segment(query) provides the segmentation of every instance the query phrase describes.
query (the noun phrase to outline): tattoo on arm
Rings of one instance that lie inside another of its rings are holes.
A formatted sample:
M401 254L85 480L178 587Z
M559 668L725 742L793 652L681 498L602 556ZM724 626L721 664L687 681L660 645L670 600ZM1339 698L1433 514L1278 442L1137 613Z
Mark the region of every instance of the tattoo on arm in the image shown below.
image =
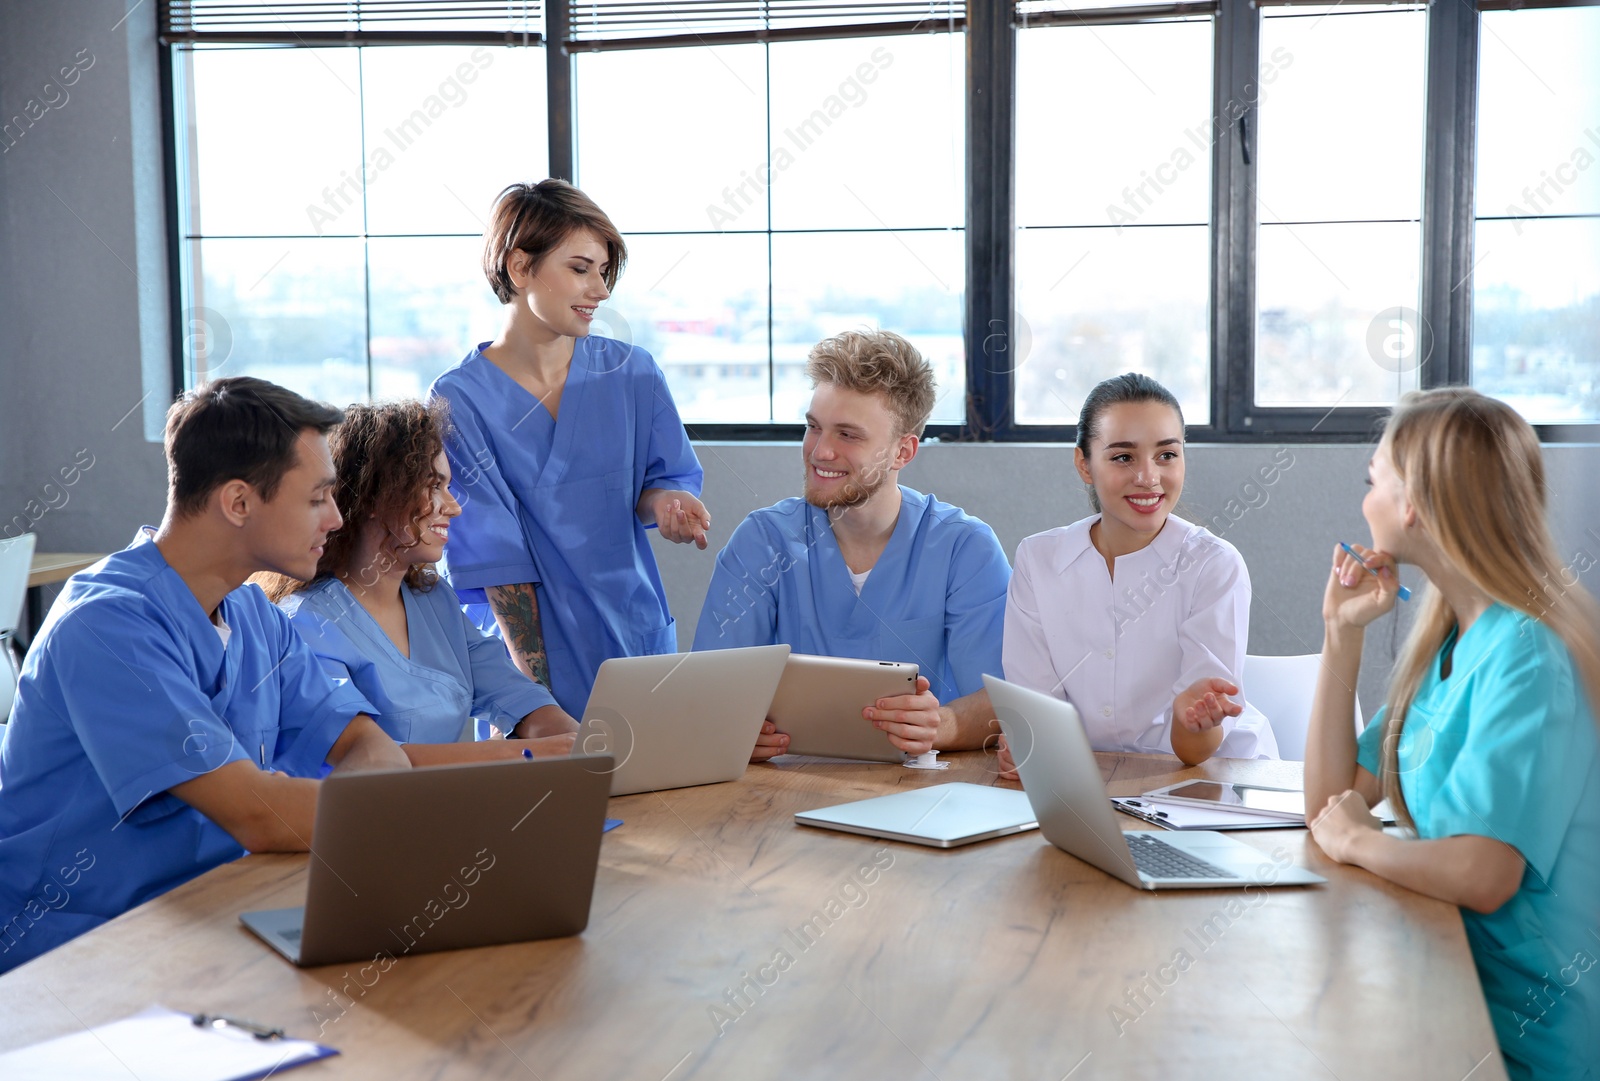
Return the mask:
M488 587L485 591L502 633L510 647L510 652L518 667L548 690L552 689L537 597L533 583Z

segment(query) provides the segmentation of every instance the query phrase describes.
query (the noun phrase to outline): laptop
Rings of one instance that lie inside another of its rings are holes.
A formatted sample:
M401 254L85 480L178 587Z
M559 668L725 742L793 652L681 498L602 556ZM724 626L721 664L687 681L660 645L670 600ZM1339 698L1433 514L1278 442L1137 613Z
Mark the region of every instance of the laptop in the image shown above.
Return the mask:
M610 790L612 796L730 781L742 777L783 673L790 646L776 645L605 660L599 668L574 746L579 753L611 755L615 763Z
M906 754L892 745L884 732L862 717L862 710L882 698L915 693L919 670L917 664L791 653L767 715L780 731L790 735L789 754L842 758L901 764Z
M584 930L588 921L607 799L609 761L604 756L504 761L329 775L318 793L305 906L243 913L241 923L297 966L392 959L410 954L574 935Z
M949 848L1035 829L1038 825L1026 794L1007 788L953 781L795 814L795 819L799 824L944 848Z
M1298 866L1280 866L1260 850L1213 831L1169 833L1121 830L1076 708L1059 699L986 675L983 679L1044 838L1062 850L1139 889L1208 888L1249 885L1268 886L1321 884L1326 880Z

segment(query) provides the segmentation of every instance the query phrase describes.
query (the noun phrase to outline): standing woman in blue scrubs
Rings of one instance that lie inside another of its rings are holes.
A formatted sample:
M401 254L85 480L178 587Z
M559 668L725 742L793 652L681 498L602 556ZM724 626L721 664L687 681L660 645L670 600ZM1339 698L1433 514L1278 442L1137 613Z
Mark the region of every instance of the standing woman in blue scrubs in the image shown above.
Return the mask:
M1327 855L1460 907L1507 1072L1513 1078L1594 1078L1600 1064L1600 748L1594 707L1600 696L1600 611L1563 563L1547 528L1544 468L1536 434L1509 406L1466 388L1445 388L1402 397L1369 465L1369 492L1361 505L1374 542L1353 558L1336 547L1323 605L1325 639L1307 746L1304 788L1314 836ZM1386 703L1357 742L1349 727L1366 625L1394 609L1399 563L1414 564L1431 582L1392 674ZM1367 808L1385 795L1409 838L1386 835Z
M525 750L539 756L569 754L577 726L545 689L515 668L502 643L473 625L434 570L461 508L447 489L452 475L442 444L449 419L442 403L401 402L350 406L329 440L346 525L330 535L310 582L266 575L262 587L282 608L333 678L351 683L374 706L371 716L417 765L518 757ZM472 718L496 725L514 739L475 740Z
M448 581L483 630L498 626L518 667L547 687L568 714L581 715L600 664L607 658L676 652L676 630L645 529L655 525L668 540L706 547L710 516L698 498L703 476L662 374L650 354L627 343L589 334L596 308L609 297L627 259L624 240L604 213L577 188L552 178L533 185L514 184L500 193L485 237L484 272L508 314L499 338L481 344L435 382L430 393L448 401L454 426L446 447L454 472L452 491L463 508L446 561Z

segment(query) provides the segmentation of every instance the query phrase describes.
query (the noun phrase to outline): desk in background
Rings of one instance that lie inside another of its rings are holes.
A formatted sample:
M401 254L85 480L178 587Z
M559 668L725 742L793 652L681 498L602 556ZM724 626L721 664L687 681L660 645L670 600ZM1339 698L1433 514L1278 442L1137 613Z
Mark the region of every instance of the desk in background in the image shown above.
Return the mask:
M1301 830L1234 834L1267 854L1280 849L1329 880L1324 888L1138 892L1050 846L1037 831L947 851L798 827L793 812L902 789L959 780L992 784L991 760L976 752L957 755L946 773L791 757L748 769L740 782L614 799L607 813L626 822L604 838L589 930L574 938L402 958L385 973L355 965L296 970L239 926L240 911L302 904L307 856L252 856L217 869L0 978L0 1050L119 1018L156 1001L176 1009L236 1014L340 1047L342 1056L295 1071L294 1078L537 1078L547 1081L827 1078L966 1079L1389 1078L1486 1081L1505 1077L1458 910L1326 859ZM1216 761L1182 771L1166 756L1099 755L1102 773L1119 796L1192 777L1300 784L1299 763Z
M41 625L45 614L41 587L66 580L79 571L87 568L105 557L104 553L57 553L36 551L32 558L28 583L26 606L28 631L26 639L19 641L19 645L25 650Z

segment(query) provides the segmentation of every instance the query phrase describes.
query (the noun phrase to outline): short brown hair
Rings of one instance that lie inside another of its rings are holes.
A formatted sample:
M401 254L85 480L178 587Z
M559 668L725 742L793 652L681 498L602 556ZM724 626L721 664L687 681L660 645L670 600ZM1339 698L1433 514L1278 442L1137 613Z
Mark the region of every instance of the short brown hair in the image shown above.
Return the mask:
M281 576L256 578L274 602L322 579L350 572L364 522L371 520L386 526L404 521L415 531L432 512L424 508L436 458L445 450L443 440L449 425L446 401L437 397L426 404L415 400L349 405L343 421L333 432L328 442L336 470L338 499L344 520L343 526L329 534L312 579L306 584ZM439 578L432 564L415 564L407 569L404 583L420 591L429 591Z
M882 393L900 428L900 433L921 436L936 399L936 382L930 365L907 339L891 331L848 331L823 340L813 347L808 357L807 374L814 384L828 384L863 393Z
M604 212L584 192L560 179L546 179L535 184L513 183L498 195L485 236L482 269L501 304L510 304L515 296L508 265L513 251L527 251L535 265L572 234L585 229L594 232L607 248L607 267L602 275L609 290L614 288L628 256L622 236Z
M283 478L297 463L296 442L307 427L325 435L341 421L342 410L307 398L260 378L237 376L210 381L183 394L167 411L164 442L168 468L168 501L179 518L201 513L211 492L229 480L244 480L270 502Z

